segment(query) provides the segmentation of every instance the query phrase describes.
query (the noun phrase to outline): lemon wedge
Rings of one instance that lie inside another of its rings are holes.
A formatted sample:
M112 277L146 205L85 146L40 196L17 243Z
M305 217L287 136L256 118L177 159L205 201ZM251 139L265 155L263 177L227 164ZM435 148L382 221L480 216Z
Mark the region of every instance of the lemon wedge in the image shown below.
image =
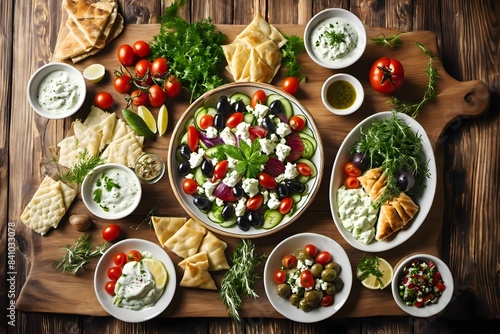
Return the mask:
M372 290L383 289L391 284L392 279L393 275L393 269L389 262L382 258L377 257L378 263L378 267L377 265L378 270L383 274L379 279L374 275L371 274L367 277L361 281L362 285ZM358 270L357 273L357 278L361 277L362 272Z
M153 133L157 133L157 128L156 121L154 117L148 108L144 106L139 106L138 109L138 114L145 122L148 127Z
M149 258L145 258L141 260L144 265L149 271L154 278L158 289L163 289L168 281L168 273L164 264L164 263L158 260Z
M84 78L93 83L97 83L101 81L103 78L105 74L105 68L103 65L99 64L93 64L84 69L83 74Z
M168 124L168 113L167 109L165 105L162 105L159 110L157 124L158 132L161 137L166 131Z

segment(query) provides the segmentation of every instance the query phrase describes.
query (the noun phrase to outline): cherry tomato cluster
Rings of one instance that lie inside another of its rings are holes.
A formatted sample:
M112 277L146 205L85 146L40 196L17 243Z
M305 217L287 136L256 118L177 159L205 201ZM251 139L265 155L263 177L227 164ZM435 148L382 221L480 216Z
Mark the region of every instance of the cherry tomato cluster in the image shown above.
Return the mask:
M360 187L360 182L358 178L361 174L369 168L369 159L367 154L361 153L355 153L351 160L346 163L343 168L344 172L347 176L344 184L346 188L351 189L356 189Z
M114 296L115 294L115 288L117 280L121 277L122 273L122 268L126 263L134 261L138 262L142 259L142 255L139 251L134 249L135 250L131 250L126 254L121 252L114 255L113 260L115 265L107 270L107 275L110 280L105 284L105 290L109 295Z
M150 60L150 47L147 42L140 40L131 45L127 44L121 45L117 52L117 56L118 60L122 66L120 70L115 71L114 87L116 91L122 94L129 94L127 101L135 106L139 106L148 104L153 107L159 107L164 104L166 98L176 98L181 92L182 86L176 77L169 72L169 64L166 58L160 57ZM129 67L134 66L132 71Z

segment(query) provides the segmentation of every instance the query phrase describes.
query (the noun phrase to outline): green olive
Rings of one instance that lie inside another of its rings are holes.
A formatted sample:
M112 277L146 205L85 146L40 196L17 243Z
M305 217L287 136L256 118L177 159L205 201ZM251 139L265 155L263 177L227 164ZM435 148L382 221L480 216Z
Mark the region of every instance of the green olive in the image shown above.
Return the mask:
M318 263L314 263L311 268L310 271L314 277L315 278L319 278L321 275L322 270L323 272L323 265L322 265Z
M312 307L317 307L320 303L323 296L323 294L321 291L317 290L309 290L304 293L304 298L308 304Z
M314 308L308 304L305 299L306 298L302 298L299 303L299 308L304 311L307 312L311 311Z
M276 290L277 295L283 298L287 298L289 297L291 293L291 289L289 285L285 283L283 283L277 285Z
M336 291L335 285L332 283L327 283L327 284L326 288L325 293L329 295L334 295Z
M312 259L310 255L304 250L298 250L295 255L298 261L299 260L304 261L308 259L310 260Z
M340 274L341 267L340 266L337 262L331 262L329 263L324 267L330 269L334 269L337 273L337 275Z
M339 277L337 276L333 281L333 283L337 292L341 291L343 289L344 285L344 284L343 280Z
M333 281L337 276L337 272L333 269L327 269L329 268L325 269L321 272L321 278L326 282L333 282Z
M297 295L299 294L293 293L295 294L291 294L289 298L289 302L294 306L299 307L299 303L301 299L301 296Z

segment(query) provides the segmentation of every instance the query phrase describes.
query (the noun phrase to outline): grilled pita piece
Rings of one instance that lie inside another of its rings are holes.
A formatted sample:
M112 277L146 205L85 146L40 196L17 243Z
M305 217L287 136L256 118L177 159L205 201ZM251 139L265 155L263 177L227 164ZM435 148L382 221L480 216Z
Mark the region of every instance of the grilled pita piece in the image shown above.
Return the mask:
M358 178L364 190L367 194L369 194L375 183L380 177L382 174L382 167L377 167L379 168L375 168L368 170L360 176Z
M415 215L418 212L419 208L408 195L401 191L398 196L393 198L382 205L380 209L379 218L376 227L376 240L381 241L403 228Z

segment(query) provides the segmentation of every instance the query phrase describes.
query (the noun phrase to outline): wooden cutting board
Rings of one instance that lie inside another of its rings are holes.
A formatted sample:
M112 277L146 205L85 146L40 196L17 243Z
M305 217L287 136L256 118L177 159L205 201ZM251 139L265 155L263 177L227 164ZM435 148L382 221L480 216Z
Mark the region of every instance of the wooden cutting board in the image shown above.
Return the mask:
M397 49L379 46L369 41L364 55L357 63L343 71L355 75L365 88L365 100L360 110L349 116L337 116L330 113L322 105L320 94L322 83L331 75L340 71L323 69L310 60L305 52L300 57L307 79L296 96L313 115L319 128L324 147L325 163L322 184L315 200L302 217L290 226L272 235L254 240L257 245L257 253L268 253L281 241L291 235L303 232L315 232L331 237L342 245L348 254L352 268L356 267L363 254L344 241L332 219L328 200L330 175L337 150L348 132L363 119L374 113L391 109L386 103L388 97L378 93L371 88L367 74L371 65L378 57L389 56L400 60L404 66L406 81L397 96L407 100L420 101L427 79L425 67L429 59L413 42L420 42L438 56L436 37L434 33L421 31L402 34L403 46ZM85 266L85 270L76 276L61 273L50 267L63 253L61 248L68 244L72 245L81 234L73 229L65 217L57 229L42 237L30 231L25 232L25 237L33 248L32 269L16 303L18 310L29 312L71 313L101 316L107 315L95 296L93 285L93 275L97 259ZM439 75L437 100L430 104L417 118L426 130L433 145L438 163L438 187L434 204L426 220L416 234L405 243L392 250L376 254L387 259L394 267L403 256L420 252L439 255L442 226L444 199L441 175L443 167L441 145L446 139L442 134L449 125L460 125L459 118L477 116L486 110L489 103L489 94L486 85L479 81L459 82L447 74L440 61L436 60L433 64L438 70ZM74 118L84 118L89 111L94 94L99 91L111 92L118 104L112 110L119 111L125 106L124 97L113 90L113 70L120 68L115 53L120 44L150 39L159 32L159 25L128 25L120 36L100 53L75 65L81 70L93 63L101 63L107 68L107 74L104 80L98 84L87 83L88 92L86 105ZM157 207L157 215L166 216L189 217L177 204L166 175L158 184L143 186L143 200L132 216L117 222L122 228L124 238L137 237L157 242L155 234L145 222L137 230L129 227L138 225L153 207ZM368 290L362 286L359 280L355 279L347 302L334 317L361 317L404 314L394 302L389 288L381 291ZM227 313L216 292L178 287L172 303L162 315L169 317L226 317ZM166 162L169 138L176 122L189 104L187 94L176 100L168 101L169 123L166 135L155 142L146 144L145 150L157 152ZM241 311L242 317L283 317L268 303L261 279L254 285L259 298L246 300ZM230 43L245 26L219 25L219 30L226 34ZM97 219L92 230L94 243L101 243L100 231L111 222ZM278 29L289 35L303 35L304 26L290 25L277 25ZM88 213L79 194L70 209L70 214ZM383 33L390 37L397 31L367 27L368 39ZM226 255L230 257L238 239L220 237L229 244ZM280 87L284 75L282 69L272 83ZM167 250L175 264L181 261L179 257ZM223 272L213 274L217 284L222 277ZM183 273L177 268L177 284ZM39 186L31 180L33 192ZM25 198L27 203L32 194L27 194ZM157 108L150 108L156 116Z

